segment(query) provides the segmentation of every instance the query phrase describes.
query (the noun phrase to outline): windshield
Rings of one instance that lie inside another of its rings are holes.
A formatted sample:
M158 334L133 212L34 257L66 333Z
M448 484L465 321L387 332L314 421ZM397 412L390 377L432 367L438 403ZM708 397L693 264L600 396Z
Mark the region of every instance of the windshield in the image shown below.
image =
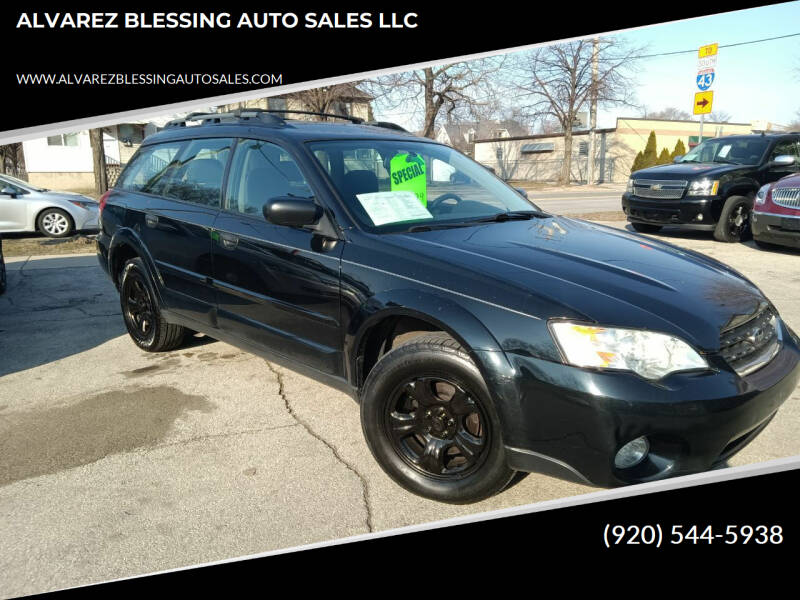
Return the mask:
M326 141L309 143L314 155L327 172L351 213L366 230L380 232L407 231L411 228L456 226L478 220L515 213L516 217L538 211L537 207L504 183L482 166L449 147L438 144L403 140L366 140Z
M46 191L44 188L39 188L30 184L29 182L22 180L7 174L2 174L0 180L17 185L27 190Z
M680 162L691 162L741 164L755 165L760 163L769 143L768 139L760 138L715 138L703 142L688 152Z

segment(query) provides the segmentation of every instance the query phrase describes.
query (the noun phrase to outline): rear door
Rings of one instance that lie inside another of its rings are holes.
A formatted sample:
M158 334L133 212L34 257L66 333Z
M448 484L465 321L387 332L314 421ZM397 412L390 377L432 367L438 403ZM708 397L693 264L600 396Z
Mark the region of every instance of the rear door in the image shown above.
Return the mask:
M262 210L265 201L277 196L312 197L314 193L294 158L283 148L263 140L243 139L236 146L229 172L225 205L214 225L213 263L215 284L218 292L218 322L221 329L323 372L340 376L342 372L339 284L340 261L343 243L324 244L318 235L306 229L273 225L263 217Z
M211 245L211 228L221 206L222 184L233 141L229 138L203 138L186 141L166 142L140 152L122 184L122 188L136 193L138 197L132 207L136 209L131 226L139 233L156 264L164 284L164 300L167 307L202 324L213 325L213 316L216 305L216 295L212 284Z

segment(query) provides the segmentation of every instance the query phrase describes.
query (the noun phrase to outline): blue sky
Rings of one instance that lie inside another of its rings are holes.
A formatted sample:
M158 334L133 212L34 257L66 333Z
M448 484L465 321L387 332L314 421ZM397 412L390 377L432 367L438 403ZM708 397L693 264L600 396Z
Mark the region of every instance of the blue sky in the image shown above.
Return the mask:
M714 93L714 109L730 113L732 122L750 122L758 118L785 124L794 120L800 108L800 36L791 38L719 49L715 80L712 89ZM693 49L714 42L724 45L796 33L800 33L800 1L722 14L680 22L658 25L617 34L635 45L648 45L647 54ZM639 66L637 99L651 110L658 110L670 106L690 111L696 87L697 53L643 59ZM599 115L599 126L613 126L616 113L627 109L616 109Z
M697 50L700 46L716 42L721 46L791 34L800 33L800 0L783 4L731 12L678 22L662 24L615 34L636 46L646 46L646 55L689 50L693 52L678 55L647 58L638 61L636 98L652 112L673 106L691 113L696 86ZM800 36L790 38L719 49L715 80L711 89L714 93L714 110L729 113L731 121L749 123L755 120L765 120L781 124L787 124L800 118ZM628 107L605 109L601 108L598 115L598 127L613 127L617 117L641 116L640 110ZM378 114L379 118L393 120L408 128L418 128L408 110L400 109L392 113Z

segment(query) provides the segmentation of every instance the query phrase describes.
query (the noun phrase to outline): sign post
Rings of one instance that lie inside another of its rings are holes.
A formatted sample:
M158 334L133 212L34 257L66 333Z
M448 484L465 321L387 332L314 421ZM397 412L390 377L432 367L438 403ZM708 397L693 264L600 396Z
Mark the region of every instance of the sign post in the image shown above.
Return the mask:
M714 82L718 51L718 44L714 43L707 45L701 46L698 51L698 57L696 82L699 92L695 93L693 110L693 114L700 115L700 127L699 142L702 143L703 139L703 135L704 115L711 113L713 101L713 91L709 91Z

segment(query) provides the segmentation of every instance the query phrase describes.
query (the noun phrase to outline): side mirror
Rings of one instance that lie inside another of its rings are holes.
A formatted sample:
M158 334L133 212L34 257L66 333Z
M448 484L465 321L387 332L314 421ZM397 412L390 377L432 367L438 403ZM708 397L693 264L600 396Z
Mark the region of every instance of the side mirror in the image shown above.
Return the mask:
M292 227L300 227L317 223L323 215L322 208L311 199L288 196L280 196L271 199L264 204L262 211L266 220L274 224Z
M678 155L674 157L672 162L675 163L680 163L684 155Z
M17 194L16 190L10 187L6 187L1 190L0 189L0 194L7 195L11 197L12 198L16 198Z
M528 199L528 195L526 190L522 188L515 188L517 187L513 188L521 195L525 198Z
M789 155L779 155L769 163L769 167L785 167L793 165L796 161L796 157Z

